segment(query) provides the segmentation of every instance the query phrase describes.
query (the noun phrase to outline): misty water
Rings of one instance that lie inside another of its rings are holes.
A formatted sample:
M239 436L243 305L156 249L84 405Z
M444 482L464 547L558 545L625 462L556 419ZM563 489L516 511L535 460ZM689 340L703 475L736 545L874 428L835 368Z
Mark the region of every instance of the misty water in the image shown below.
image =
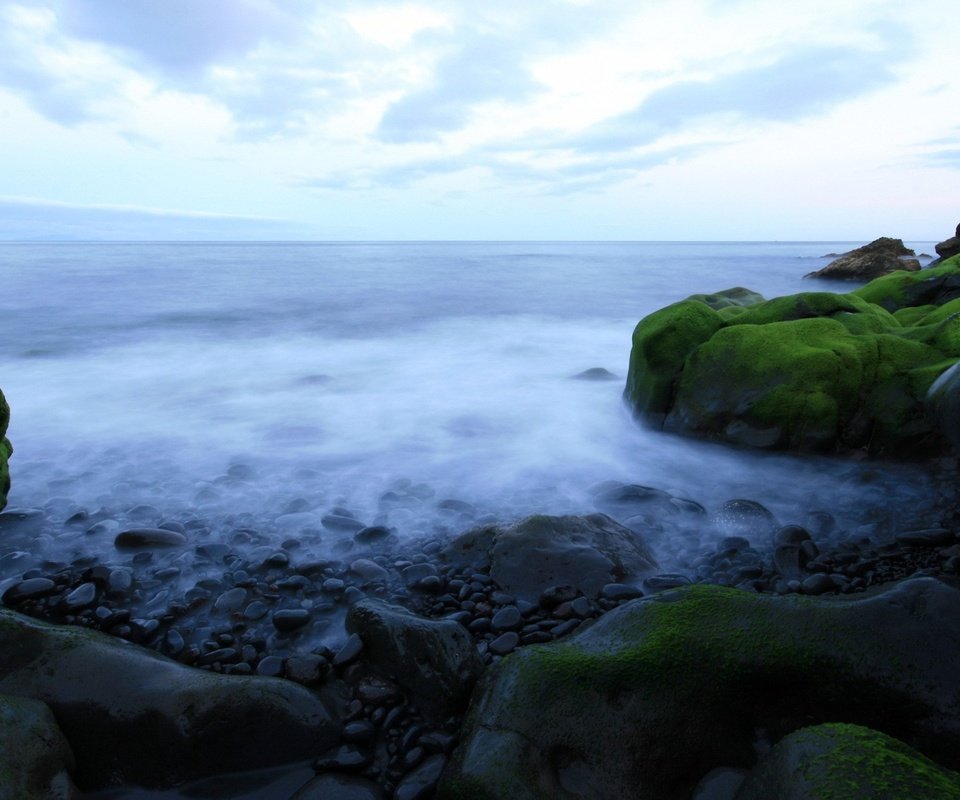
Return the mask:
M745 497L767 505L783 523L801 522L810 510L828 510L845 533L909 524L924 513L928 476L920 466L750 453L646 430L634 421L622 400L632 329L642 316L690 294L743 285L769 296L837 286L801 279L827 262L822 255L854 246L832 243L659 243L95 244L0 244L0 384L12 409L9 437L13 443L11 507L45 511L28 544L0 541L0 582L44 562L63 563L90 554L111 559L113 536L64 522L78 510L106 509L123 524L194 521L205 542L226 537L239 528L258 532L251 546L271 547L300 536L310 556L350 547L342 534L324 528L321 517L338 508L366 523L393 526L401 539L454 534L480 521L510 521L532 513L587 513L595 511L590 488L609 479L652 486L698 502L713 512L726 500ZM571 377L594 366L608 369L617 379L591 382ZM664 560L672 558L670 542L650 542ZM932 252L931 243L907 243L920 251Z

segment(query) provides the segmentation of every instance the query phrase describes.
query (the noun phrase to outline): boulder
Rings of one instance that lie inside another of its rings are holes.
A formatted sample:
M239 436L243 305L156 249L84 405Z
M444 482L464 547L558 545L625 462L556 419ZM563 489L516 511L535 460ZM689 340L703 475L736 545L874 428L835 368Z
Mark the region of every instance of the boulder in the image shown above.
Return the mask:
M563 641L520 649L489 669L469 711L459 746L443 779L438 797L528 800L545 797L633 798L637 800L687 800L699 779L718 767L749 768L754 764L756 730L763 729L775 740L802 727L827 721L866 725L898 738L951 768L960 763L960 687L955 678L956 653L960 652L960 590L927 577L911 579L857 599L762 595L705 585L670 591L624 604Z
M960 254L960 225L958 225L954 236L947 239L935 245L936 252L940 258L945 260L954 256Z
M606 584L639 581L657 570L657 564L641 536L602 513L584 516L531 516L513 525L503 526L486 526L468 531L456 537L440 551L440 558L456 566L489 571L490 575L503 590L527 602L536 602L546 588L566 584L590 597L596 597Z
M785 737L765 756L740 787L734 800L820 800L841 795L846 800L872 800L876 798L908 798L912 800L960 800L960 776L939 766L909 746L889 736L862 726L830 723L802 729Z
M12 445L6 437L6 433L9 422L9 407L1 390L0 392L0 512L6 506L7 498L10 488L10 479L8 462L13 450Z
M900 270L915 271L920 269L919 261L914 258L915 252L911 249L905 247L902 240L886 237L881 237L861 247L842 255L820 270L808 274L804 277L844 280L868 280Z
M347 630L358 635L362 641L365 655L379 671L394 680L409 694L412 701L420 710L442 720L466 707L472 689L483 669L483 663L478 654L472 636L463 626L452 620L437 620L420 617L402 608L374 599L364 599L354 604L347 613L346 624Z
M28 698L0 695L0 800L72 800L80 795L70 776L75 766L73 754L49 708L42 702Z
M116 782L158 787L223 772L256 769L309 758L338 741L337 700L331 689L318 695L292 683L266 678L224 676L185 667L148 650L102 634L75 627L52 626L0 608L0 693L44 701L52 710L77 759L76 783L83 791Z
M960 450L960 362L952 366L941 374L930 387L926 396L926 407L931 420L944 432L956 449Z
M852 294L806 293L755 303L726 316L698 300L686 300L653 313L637 324L624 396L642 422L661 429L758 448L843 452L865 450L871 454L916 456L946 451L949 441L925 412L926 392L937 377L960 358L960 256L936 269L881 277Z

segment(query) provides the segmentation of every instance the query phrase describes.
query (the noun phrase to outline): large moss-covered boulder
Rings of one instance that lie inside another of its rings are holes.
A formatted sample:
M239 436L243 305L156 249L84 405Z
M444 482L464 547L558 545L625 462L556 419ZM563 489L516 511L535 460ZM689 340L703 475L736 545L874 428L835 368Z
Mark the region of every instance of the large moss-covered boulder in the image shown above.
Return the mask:
M13 451L12 445L6 437L9 420L9 407L1 390L0 393L0 511L6 506L7 498L10 488L10 481L8 461Z
M770 751L748 777L737 793L735 800L897 800L960 800L960 776L943 768L899 740L863 726L832 723L803 729L787 736Z
M750 768L754 762L757 731L762 728L774 740L802 727L827 721L866 725L896 737L952 768L960 761L960 688L955 675L960 642L960 590L930 578L914 578L860 599L762 595L702 585L655 595L619 607L564 641L517 651L489 670L475 696L458 749L441 785L440 798L527 800L570 797L619 800L687 800L699 779L719 766Z
M960 257L937 269L916 273L893 273L849 294L803 293L737 307L718 305L697 297L666 307L642 320L635 329L625 396L641 420L663 429L752 447L845 452L864 449L873 454L918 455L946 450L949 441L926 407L926 394L934 380L960 357Z
M83 790L118 782L152 786L167 785L220 773L260 768L306 759L337 743L340 730L336 698L327 692L318 695L290 682L268 678L225 676L189 668L127 642L80 628L49 625L0 608L0 694L41 700L51 709L77 760L76 783Z

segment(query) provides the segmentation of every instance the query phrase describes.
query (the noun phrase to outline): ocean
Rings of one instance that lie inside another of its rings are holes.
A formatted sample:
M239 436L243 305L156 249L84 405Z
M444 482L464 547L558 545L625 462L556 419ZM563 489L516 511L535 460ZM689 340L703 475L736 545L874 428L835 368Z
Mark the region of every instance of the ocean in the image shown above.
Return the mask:
M303 535L317 555L348 544L321 524L324 514L348 512L366 524L384 524L403 538L450 536L477 523L512 520L534 513L594 512L590 488L609 480L652 486L698 502L711 512L733 497L755 500L770 508L782 523L801 522L809 511L828 510L844 533L877 532L877 522L922 511L928 476L920 466L748 452L651 431L635 423L622 399L633 328L644 315L693 293L744 285L769 297L806 290L837 290L837 285L801 277L859 243L787 242L765 243L6 243L0 244L0 385L13 411L8 436L13 443L11 506L45 511L29 552L12 559L0 540L0 582L33 566L110 553L113 539L64 523L79 510L154 520L200 520L206 535L216 540L241 528L258 530L270 542ZM608 381L572 377L596 367L613 373ZM674 555L668 542L651 543L665 563ZM919 252L934 252L930 242L907 242Z

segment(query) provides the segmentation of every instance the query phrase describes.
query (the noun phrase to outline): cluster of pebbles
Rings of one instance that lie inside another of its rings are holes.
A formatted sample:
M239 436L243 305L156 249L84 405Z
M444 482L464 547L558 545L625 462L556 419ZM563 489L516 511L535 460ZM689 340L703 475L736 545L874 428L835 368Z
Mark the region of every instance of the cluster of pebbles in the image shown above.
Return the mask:
M600 487L597 504L629 525L656 525L650 514L670 508L688 529L676 531L680 539L698 525L714 531L710 546L690 550L674 571L648 577L641 586L611 582L595 597L587 597L570 586L552 586L531 603L503 591L485 570L455 568L441 559L446 533L403 543L386 525L366 525L344 508L330 508L321 525L342 543L322 559L312 557L309 532L277 542L252 528L235 527L226 535L211 536L208 524L192 515L143 527L131 523L161 516L156 509L135 507L122 514L76 510L59 524L113 537L113 553L31 565L30 538L50 534L51 514L41 510L10 510L0 515L0 587L4 605L36 618L96 629L152 648L184 664L225 674L281 677L313 688L336 679L350 692L340 747L318 756L315 766L320 774L337 773L376 794L407 800L429 797L456 742L462 719L457 714L441 720L424 717L398 684L371 668L359 636L345 632L344 621L349 607L362 598L375 597L405 607L424 617L454 619L471 633L482 661L490 665L520 647L551 642L620 604L649 593L695 582L712 582L759 592L820 594L853 593L918 572L953 576L960 573L957 515L940 509L940 526L901 531L881 545L861 531L841 536L830 513L814 512L803 525L781 526L766 508L749 500L731 500L710 518L698 505L649 488L620 485ZM474 509L447 500L448 511L470 517Z

